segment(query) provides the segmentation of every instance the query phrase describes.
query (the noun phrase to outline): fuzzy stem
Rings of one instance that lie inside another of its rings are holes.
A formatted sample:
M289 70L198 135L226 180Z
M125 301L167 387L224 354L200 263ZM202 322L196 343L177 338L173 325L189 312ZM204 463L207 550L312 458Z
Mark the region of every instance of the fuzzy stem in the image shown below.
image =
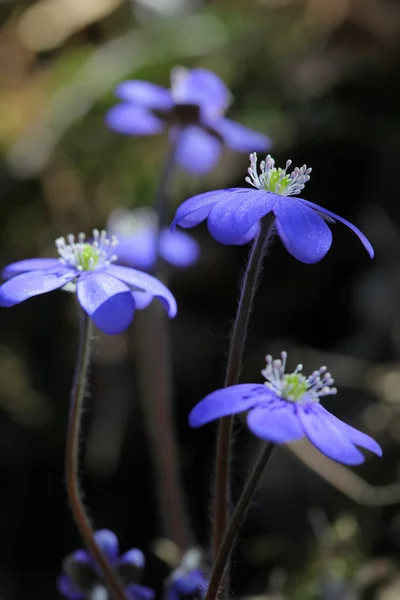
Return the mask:
M273 222L268 214L261 222L260 230L251 248L244 276L234 325L232 330L227 368L224 387L232 386L238 383L245 341L254 297L258 284L262 267L263 258L272 236ZM230 448L233 419L232 415L220 419L217 439L214 506L213 529L213 556L215 561L221 545L229 515L230 496L229 491Z
M65 465L65 475L67 494L71 510L82 538L90 554L100 568L106 585L115 600L126 600L123 587L107 558L97 544L94 533L81 498L79 483L79 443L87 377L90 360L90 351L93 325L91 320L85 312L81 310L80 340L75 373L71 394L71 401L67 434Z
M205 600L215 600L218 596L226 567L230 555L237 535L246 513L253 495L257 487L265 467L271 455L274 445L270 443L265 446L260 454L252 472L249 477L241 496L237 504L222 540L214 565L206 595Z

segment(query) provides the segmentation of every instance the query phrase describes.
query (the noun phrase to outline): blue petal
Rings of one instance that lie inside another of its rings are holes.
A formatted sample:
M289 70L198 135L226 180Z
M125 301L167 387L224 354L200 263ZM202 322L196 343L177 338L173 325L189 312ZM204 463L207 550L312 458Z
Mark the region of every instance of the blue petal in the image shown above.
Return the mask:
M62 287L69 282L76 278L78 274L75 270L59 265L57 272L47 271L30 271L16 276L4 283L0 288L0 306L6 307L10 307L22 302L31 297L49 292Z
M177 267L187 267L195 263L199 256L200 251L198 243L189 235L181 231L171 232L168 228L164 228L160 235L160 254L165 261Z
M156 258L156 235L152 228L145 229L142 229L137 233L125 238L117 236L119 241L116 251L118 257L117 264L121 264L144 270L149 270L154 265Z
M274 194L268 193L262 190L254 190L243 188L232 194L231 193L220 199L211 210L208 219L208 227L211 234L216 240L224 244L237 244L255 225L260 219L273 210L277 202L280 198Z
M243 188L232 188L228 189L224 189L216 190L197 195L186 200L178 207L171 225L171 230L174 231L177 225L184 228L190 228L199 224L207 218L211 209L221 198L225 198L229 194L238 191Z
M128 287L119 280L103 271L98 271L85 274L79 278L77 285L77 293L78 299L82 307L92 319L98 328L106 334L113 335L120 333L128 328L133 318L135 306L133 297Z
M142 585L136 584L132 584L125 586L125 590L130 600L152 600L155 596L155 592L151 589Z
M130 236L125 238L119 238L119 242L116 251L118 255L118 264L134 267L144 270L150 270L154 264L156 259L157 245L157 234L152 228L148 228ZM179 231L172 233L169 228L164 228L160 235L160 254L164 260L175 266L182 267L189 266L198 260L199 252L199 245L191 236Z
M177 68L172 73L172 94L175 101L180 104L195 104L201 106L205 116L215 116L223 111L230 104L231 98L231 94L223 81L214 73L208 70L200 68L193 69Z
M131 268L114 265L110 265L107 270L109 274L121 280L136 289L148 292L158 298L167 310L170 317L171 318L175 317L177 310L176 300L167 287L154 277L148 274Z
M140 569L143 569L145 565L145 558L143 552L140 550L135 548L130 550L123 554L118 564L130 564Z
M262 403L251 410L247 417L247 423L249 428L253 434L262 439L277 443L288 443L300 439L304 437L304 432L297 415L295 404L279 399L275 399L266 404Z
M225 416L232 415L248 410L257 404L261 398L269 398L269 391L263 384L240 384L218 390L208 395L194 407L189 416L189 425L192 427L199 427L211 421Z
M106 124L113 130L119 133L129 135L152 135L162 132L164 128L163 122L152 114L147 109L126 103L115 106L109 110L106 116Z
M187 172L201 175L206 173L212 169L218 161L221 150L221 141L197 126L186 126L179 139L176 151L176 160Z
M102 551L111 563L115 563L118 558L119 552L119 545L117 536L111 531L106 529L102 529L95 532L95 538L98 545Z
M170 587L176 587L177 591L181 594L187 595L195 593L200 587L200 591L204 592L208 585L208 581L200 569L194 569L181 575L176 576L171 579Z
M11 264L6 267L1 274L2 278L7 279L11 277L28 271L35 270L45 270L55 268L62 266L59 259L53 258L36 258L32 259L28 259L19 261Z
M235 150L242 152L260 152L269 150L272 145L272 140L268 137L256 131L250 129L229 119L221 118L211 124L214 129L222 136L226 145Z
M117 86L115 94L121 99L128 102L132 102L146 108L165 109L171 109L174 103L170 91L158 85L146 81L134 80L129 80L123 82Z
M341 428L329 419L327 419L325 414L319 410L315 410L315 407L308 405L298 405L300 409L298 413L306 435L312 444L318 448L323 454L332 459L347 465L356 465L361 464L365 460L362 454L346 436Z
M281 196L274 209L277 229L282 241L289 253L302 262L309 264L315 263L321 260L327 253L332 243L332 234L328 226L322 217L314 210L305 205L300 199Z
M251 241L256 237L260 230L260 223L258 220L258 222L254 224L244 236L237 241L235 245L243 245Z
M135 303L135 307L137 310L141 310L145 309L150 305L154 298L153 294L146 292L141 291L132 292L132 293Z
M309 201L298 198L301 202L323 214L324 214L334 219L339 221L344 224L348 227L358 236L371 258L375 257L374 256L374 250L371 244L364 234L355 226L351 223L345 219L332 212L313 203Z
M336 427L354 444L370 451L381 457L382 455L382 450L378 443L374 439L337 418L326 410L326 409L320 405L315 406L314 410L323 413L323 417L335 427Z
M61 595L62 595L68 600L84 600L85 596L74 583L69 576L63 575L57 578L57 587Z

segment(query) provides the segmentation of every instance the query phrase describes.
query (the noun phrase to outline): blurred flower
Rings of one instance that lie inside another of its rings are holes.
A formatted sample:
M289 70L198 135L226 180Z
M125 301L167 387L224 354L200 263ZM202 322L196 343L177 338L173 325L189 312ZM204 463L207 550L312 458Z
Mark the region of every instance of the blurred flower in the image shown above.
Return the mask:
M260 165L260 176L257 171L257 154L250 154L251 165L248 170L249 176L245 180L257 189L232 188L213 191L195 196L187 200L178 208L171 226L172 231L178 225L185 228L192 227L207 219L210 233L218 241L224 244L245 244L257 235L259 228L259 220L272 212L275 218L275 225L282 242L290 254L302 262L311 264L320 261L328 251L332 242L332 234L326 222L340 221L346 225L357 235L372 258L374 254L371 244L359 229L343 218L318 205L301 198L289 198L301 192L310 177L311 169L304 165L300 168L296 167L291 174L286 173L292 162L287 160L285 169L275 168L275 162L269 154Z
M324 366L314 372L307 378L301 373L303 366L299 364L293 373L285 373L287 354L283 351L281 355L282 360L273 360L271 356L266 357L267 366L262 372L267 381L263 384L240 384L215 391L202 400L191 412L189 418L189 425L196 428L215 419L249 410L246 423L253 434L262 439L276 443L289 443L305 437L326 456L343 464L356 465L365 461L364 457L355 445L360 446L380 456L382 451L379 445L370 437L338 419L320 405L320 397L337 394L336 388L332 387L334 380Z
M116 93L124 102L109 110L106 119L108 126L119 133L130 135L150 135L162 132L166 126L170 126L170 139L177 142L176 161L187 171L200 174L208 172L216 163L219 157L223 143L235 150L243 152L254 150L265 151L271 146L271 140L265 136L224 117L225 112L231 101L231 94L221 79L214 73L205 69L188 69L179 67L172 70L170 90L148 82L137 80L126 81L117 86Z
M83 600L87 598L108 598L108 594L100 571L97 565L85 550L81 549L76 551L66 558L63 563L63 574L57 579L57 585L60 593L68 600ZM137 549L131 549L120 557L117 538L114 533L108 530L101 530L94 533L97 543L121 579L128 600L153 600L155 594L152 590L137 583L140 574L146 562L141 551ZM95 591L102 592L96 595Z
M177 311L175 299L169 290L157 279L143 272L129 268L112 264L116 259L114 249L118 242L115 238L109 239L105 231L93 230L93 242L85 242L85 235L80 232L77 243L73 235L67 237L68 244L63 237L56 240L56 246L61 258L46 258L28 259L11 264L4 269L2 277L9 280L0 287L0 306L11 307L31 297L61 288L76 292L79 303L101 331L107 334L117 334L125 330L131 322L136 308L140 309L147 306L155 296L162 302L171 318L175 316Z
M157 252L157 243L159 243L159 253L163 260L177 267L188 267L195 263L199 256L199 246L195 240L186 233L180 232L178 236L167 227L161 230L159 242L157 239L158 231L156 214L149 209L137 209L133 211L125 209L117 209L112 212L108 221L108 231L118 237L118 256L117 263L139 268L147 271L151 269L156 262Z
M166 597L167 600L179 600L183 596L192 596L196 595L196 598L204 598L209 581L204 572L202 565L202 554L200 550L194 548L187 551L184 555L178 568L171 574L166 583L167 592Z

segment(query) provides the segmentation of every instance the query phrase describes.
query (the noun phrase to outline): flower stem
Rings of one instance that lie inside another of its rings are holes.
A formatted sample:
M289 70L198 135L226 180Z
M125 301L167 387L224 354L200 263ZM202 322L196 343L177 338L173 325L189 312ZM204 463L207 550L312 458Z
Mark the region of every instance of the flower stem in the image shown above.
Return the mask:
M245 341L247 333L249 319L262 267L263 258L272 236L273 222L268 214L261 222L260 230L251 248L244 276L234 325L231 336L228 362L224 387L232 386L238 383ZM219 423L216 456L215 489L213 527L213 556L215 560L219 552L229 516L230 495L229 490L230 448L233 421L233 417L229 416L221 419Z
M238 532L246 513L253 495L257 487L265 467L271 455L274 445L270 443L265 446L261 452L252 472L249 477L241 496L237 504L222 540L214 565L206 595L205 600L215 600L218 596L228 560L234 544Z
M174 423L173 402L172 364L169 321L164 309L156 300L136 320L139 349L137 356L139 367L138 373L140 392L147 432L150 443L158 503L163 535L174 542L183 554L193 544L193 538L184 493L180 480L180 469L177 436ZM170 187L175 171L176 150L181 134L179 133L169 148L156 191L155 204L158 225L157 258L153 270L156 277L168 285L168 275L167 266L160 256L160 232L166 223Z
M72 513L82 538L90 554L100 568L106 585L115 600L126 600L124 589L107 558L97 544L94 533L81 498L79 483L79 442L88 370L90 361L90 351L93 323L85 312L81 310L80 340L75 373L71 394L71 401L67 434L65 465L65 475L67 494Z

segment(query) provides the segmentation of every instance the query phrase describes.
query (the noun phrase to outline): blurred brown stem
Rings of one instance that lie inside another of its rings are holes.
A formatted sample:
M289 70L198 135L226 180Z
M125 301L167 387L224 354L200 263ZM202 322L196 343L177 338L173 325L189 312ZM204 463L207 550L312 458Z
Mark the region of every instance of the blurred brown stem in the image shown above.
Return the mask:
M136 317L136 349L139 390L150 447L155 478L157 498L164 536L173 541L183 553L191 546L192 538L186 504L180 478L178 447L174 422L172 404L172 379L170 353L169 324L164 309L158 301L154 302Z
M74 379L71 394L71 400L67 436L65 464L65 474L66 486L70 507L82 538L90 554L101 569L105 583L114 600L126 600L124 589L112 567L98 545L91 525L81 498L79 483L79 445L84 401L90 358L90 352L92 333L92 322L85 312L81 310L80 341Z

